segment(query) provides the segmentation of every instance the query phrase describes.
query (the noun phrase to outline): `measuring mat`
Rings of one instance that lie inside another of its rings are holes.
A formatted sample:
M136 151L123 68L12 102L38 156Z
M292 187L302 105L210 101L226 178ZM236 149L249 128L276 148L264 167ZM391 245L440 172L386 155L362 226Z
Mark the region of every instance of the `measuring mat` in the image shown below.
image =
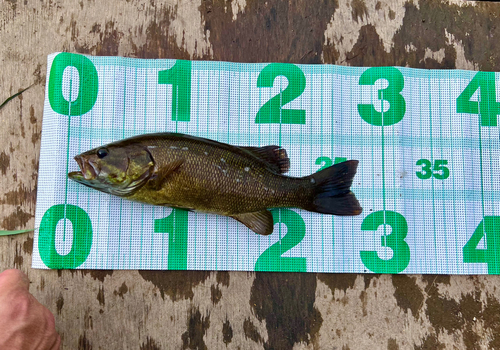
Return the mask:
M94 57L68 53L49 54L40 157L33 257L33 268L206 270L437 274L500 274L500 147L498 121L498 73L452 70L426 70L395 67L347 67L331 65L300 65L277 63L249 64L223 62L133 59L117 57ZM273 235L259 236L235 220L227 217L138 204L96 191L68 179L67 173L80 169L72 157L93 148L131 136L155 132L179 132L240 146L278 145L286 149L291 161L290 176L306 176L330 165L351 159L360 160L352 188L363 208L363 214L351 218L318 214L292 208L272 210L275 223Z

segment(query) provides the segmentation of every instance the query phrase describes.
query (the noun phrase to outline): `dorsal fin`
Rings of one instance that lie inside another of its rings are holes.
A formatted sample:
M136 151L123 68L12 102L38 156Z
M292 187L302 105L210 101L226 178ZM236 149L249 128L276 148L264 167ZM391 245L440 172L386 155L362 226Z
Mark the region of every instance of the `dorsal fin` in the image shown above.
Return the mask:
M290 166L290 161L287 155L286 150L278 146L274 145L259 147L240 147L240 148L249 152L256 157L266 162L271 170L279 174L285 173L289 170Z
M154 174L151 178L148 184L150 186L157 190L160 189L163 183L168 177L170 175L176 171L183 164L185 160L183 159L179 159L177 160L160 167Z
M244 213L233 215L231 217L243 224L251 230L260 235L270 235L273 231L273 218L271 212L267 210L261 210L263 211L248 213Z

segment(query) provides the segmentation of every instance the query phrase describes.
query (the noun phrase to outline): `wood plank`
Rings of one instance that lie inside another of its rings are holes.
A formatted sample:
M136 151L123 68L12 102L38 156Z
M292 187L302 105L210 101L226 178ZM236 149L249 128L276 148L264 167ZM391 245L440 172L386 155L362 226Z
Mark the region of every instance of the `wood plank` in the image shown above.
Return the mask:
M150 58L206 59L251 62L330 63L365 66L398 65L423 68L500 70L500 4L458 1L351 0L323 1L162 1L18 0L8 0L0 4L1 100L34 83L34 87L14 99L0 111L3 126L0 130L0 229L33 228L47 54L59 51ZM134 271L52 271L31 269L33 233L15 237L0 237L0 269L15 267L27 272L32 282L30 291L55 314L64 349L218 349L226 347L230 349L365 349L449 349L500 348L500 280L495 276L391 276L336 274Z

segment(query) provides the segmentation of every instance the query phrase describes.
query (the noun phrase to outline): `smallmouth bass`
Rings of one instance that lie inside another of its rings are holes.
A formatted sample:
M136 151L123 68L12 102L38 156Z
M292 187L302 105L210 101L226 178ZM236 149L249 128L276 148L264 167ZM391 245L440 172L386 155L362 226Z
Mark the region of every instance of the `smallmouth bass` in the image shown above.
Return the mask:
M278 146L252 147L240 147L198 137L176 133L156 133L136 136L93 149L75 156L81 171L68 173L69 178L84 185L103 192L141 203L185 209L232 217L258 234L267 235L273 233L273 217L268 208L293 207L319 213L343 216L360 214L363 210L350 188L357 169L358 161L352 160L334 165L308 176L298 178L282 175L289 170L290 162L285 149Z

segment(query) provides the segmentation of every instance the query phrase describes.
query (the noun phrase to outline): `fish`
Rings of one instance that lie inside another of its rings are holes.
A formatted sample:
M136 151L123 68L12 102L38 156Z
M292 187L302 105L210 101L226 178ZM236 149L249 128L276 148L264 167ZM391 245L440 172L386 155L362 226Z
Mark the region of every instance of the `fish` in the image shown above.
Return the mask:
M285 149L275 145L259 147L236 146L186 134L165 132L134 136L89 150L73 157L81 170L68 173L70 179L93 189L139 203L176 208L231 217L259 235L268 235L273 232L273 218L269 208L297 208L317 213L341 216L355 216L363 212L359 202L350 188L357 170L358 160L350 160L336 164L305 177L294 177L283 175L290 170L290 160Z

